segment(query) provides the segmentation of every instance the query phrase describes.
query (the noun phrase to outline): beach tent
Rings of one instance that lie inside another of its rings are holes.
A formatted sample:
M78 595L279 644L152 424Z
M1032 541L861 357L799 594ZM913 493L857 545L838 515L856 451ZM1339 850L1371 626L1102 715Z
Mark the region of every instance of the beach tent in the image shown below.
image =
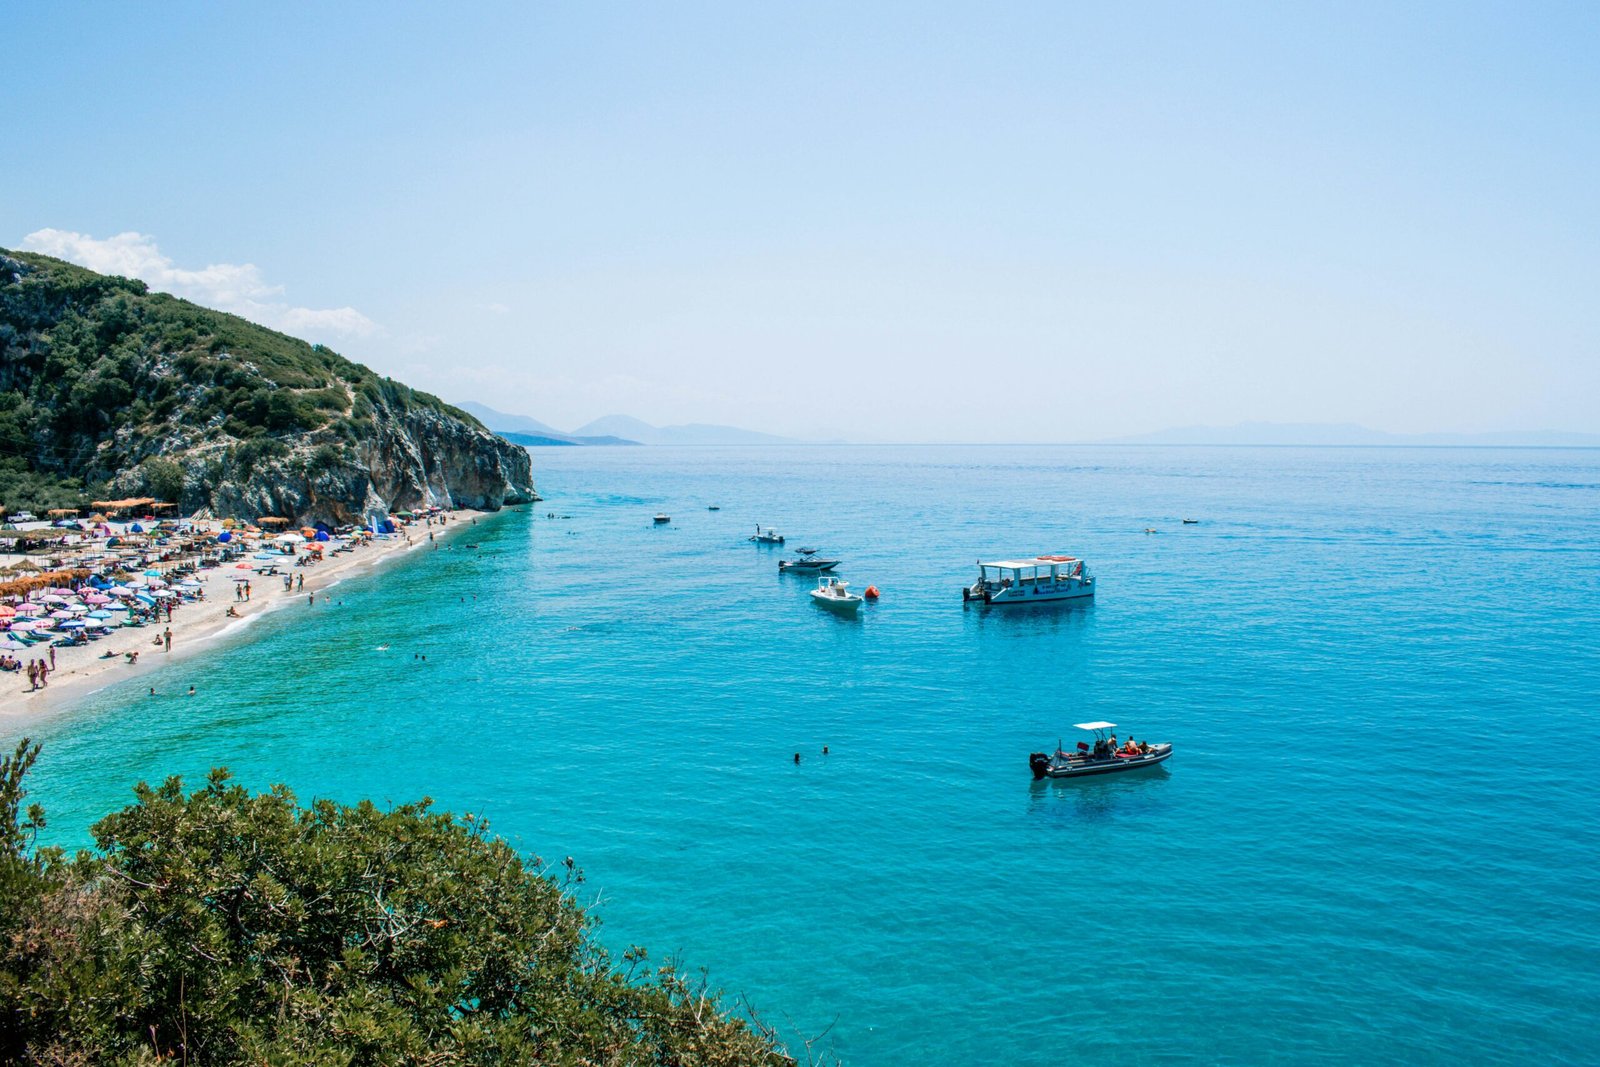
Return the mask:
M331 540L331 536L326 528L321 528L316 531L315 540L319 542L327 542Z

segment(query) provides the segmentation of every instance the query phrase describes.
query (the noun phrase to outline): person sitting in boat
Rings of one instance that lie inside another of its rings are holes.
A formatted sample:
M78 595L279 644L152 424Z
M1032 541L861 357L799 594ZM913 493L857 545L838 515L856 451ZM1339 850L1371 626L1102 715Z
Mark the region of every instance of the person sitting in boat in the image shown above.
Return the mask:
M1140 748L1130 736L1121 751L1121 755L1136 756L1140 754Z

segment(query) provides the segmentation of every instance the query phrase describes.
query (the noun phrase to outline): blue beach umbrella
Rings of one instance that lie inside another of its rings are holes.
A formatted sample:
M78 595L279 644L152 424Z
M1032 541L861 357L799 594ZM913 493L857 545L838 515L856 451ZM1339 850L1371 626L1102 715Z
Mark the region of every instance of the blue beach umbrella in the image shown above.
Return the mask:
M227 543L233 540L233 533L225 531L219 534L218 533L216 540L220 543Z

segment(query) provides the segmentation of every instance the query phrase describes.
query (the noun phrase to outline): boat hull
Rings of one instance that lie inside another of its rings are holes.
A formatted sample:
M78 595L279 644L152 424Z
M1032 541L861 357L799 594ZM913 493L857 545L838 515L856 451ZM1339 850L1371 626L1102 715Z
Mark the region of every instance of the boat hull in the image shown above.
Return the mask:
M1172 746L1168 744L1154 746L1148 755L1137 757L1108 757L1079 759L1075 757L1053 757L1040 753L1034 753L1030 758L1030 768L1035 779L1051 778L1055 779L1085 777L1132 771L1154 766L1164 762L1172 756Z
M810 595L813 602L835 613L853 615L857 613L862 603L862 597L843 598L830 596L813 591Z
M814 574L833 571L842 561L820 561L813 563L790 561L779 561L779 572L789 572Z
M1095 589L1092 581L1088 583L1058 583L1061 588L1051 588L1045 585L1027 586L1014 586L997 591L976 591L971 588L963 590L964 600L975 601L994 606L1009 606L1037 604L1094 598Z

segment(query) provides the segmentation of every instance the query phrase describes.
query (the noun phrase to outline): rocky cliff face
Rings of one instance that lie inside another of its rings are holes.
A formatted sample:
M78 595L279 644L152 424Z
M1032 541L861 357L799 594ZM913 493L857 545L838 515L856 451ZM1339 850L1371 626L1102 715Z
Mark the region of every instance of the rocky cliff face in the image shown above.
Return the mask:
M241 448L234 442L221 441L157 454L176 463L183 479L179 500L185 513L206 510L217 516L285 516L300 524L362 522L398 511L433 505L489 510L538 500L533 484L529 453L485 430L437 412L420 410L376 420L372 437L332 454L309 438L285 440L285 451ZM107 491L113 496L159 494L149 475L149 464L118 472Z
M492 434L470 415L330 352L238 318L149 291L139 281L103 276L50 258L0 250L0 435L11 463L26 462L29 475L53 478L61 491L80 484L84 496L153 496L198 511L250 519L271 514L304 522L354 522L431 504L489 510L536 500L528 451Z

